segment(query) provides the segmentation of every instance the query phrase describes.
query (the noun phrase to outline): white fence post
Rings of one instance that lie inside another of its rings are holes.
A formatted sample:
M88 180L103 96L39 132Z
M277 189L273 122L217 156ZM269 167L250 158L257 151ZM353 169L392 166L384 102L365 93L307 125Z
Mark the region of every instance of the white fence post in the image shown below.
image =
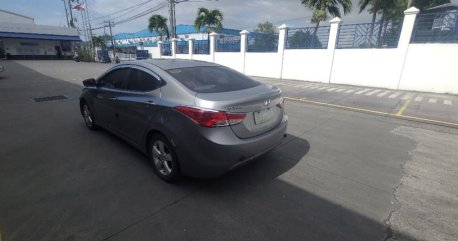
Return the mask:
M209 54L210 54L212 58L212 62L215 62L215 58L216 42L216 38L218 35L217 33L213 32L209 34L210 38Z
M412 7L404 11L404 18L401 32L398 45L398 48L405 49L407 48L410 43L411 38L417 15L420 12L418 8Z
M188 39L188 57L189 59L193 59L193 53L194 41L194 37L193 39L192 37Z
M176 58L177 46L177 40L176 38L172 38L171 41L171 46L172 58L176 59L174 58Z
M286 24L284 24L278 27L279 31L278 49L277 51L280 55L281 59L280 74L279 78L282 79L283 68L284 52L286 46L288 26L287 28Z
M243 67L243 71L241 72L245 73L245 64L246 60L247 44L247 36L249 33L250 32L246 30L242 30L240 33L241 37L240 46L240 51L242 58Z
M159 52L159 58L162 58L162 51L163 45L162 47L163 43L162 41L158 41L157 43Z
M330 50L334 50L336 46L337 42L339 27L341 20L339 17L336 17L329 21L330 25L330 32L329 36L327 49Z
M338 39L339 28L341 21L340 17L336 17L329 21L330 25L330 30L327 49L330 53L332 55L331 58L331 63L329 73L328 83L330 84L331 83L334 61L335 51Z
M397 48L401 51L402 51L402 57L403 59L401 73L398 80L397 89L399 89L404 71L405 64L407 56L409 46L411 39L417 16L420 11L416 7L412 7L404 11L404 18L402 27Z

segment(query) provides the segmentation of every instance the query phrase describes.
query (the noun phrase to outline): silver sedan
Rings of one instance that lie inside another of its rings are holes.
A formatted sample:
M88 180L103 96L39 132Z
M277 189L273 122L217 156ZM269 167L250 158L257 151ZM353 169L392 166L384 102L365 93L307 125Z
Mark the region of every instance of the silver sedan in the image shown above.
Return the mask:
M223 66L207 62L187 60L167 60L166 59L128 62L116 65L96 79L83 80L84 87L80 100L80 109L87 127L92 130L102 127L119 136L149 156L159 177L167 181L174 181L182 175L198 177L217 177L254 159L276 147L286 135L287 119L284 110L284 102L279 88L262 84L238 72Z

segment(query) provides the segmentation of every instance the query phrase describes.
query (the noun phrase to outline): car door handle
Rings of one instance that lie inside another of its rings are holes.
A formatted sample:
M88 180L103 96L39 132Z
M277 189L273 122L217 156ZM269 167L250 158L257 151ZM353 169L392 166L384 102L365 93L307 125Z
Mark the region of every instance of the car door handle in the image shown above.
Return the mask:
M118 100L117 99L116 97L112 97L110 98L109 99L109 100L114 101Z
M154 105L157 104L152 100L148 100L144 102L148 104Z

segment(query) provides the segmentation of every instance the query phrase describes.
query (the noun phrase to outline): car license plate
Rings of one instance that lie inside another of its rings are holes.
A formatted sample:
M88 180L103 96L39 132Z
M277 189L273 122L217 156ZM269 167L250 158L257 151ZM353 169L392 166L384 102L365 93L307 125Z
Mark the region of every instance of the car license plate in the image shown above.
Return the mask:
M265 109L262 109L264 110L254 112L254 120L256 125L264 123L268 121L272 118L272 110L269 108Z

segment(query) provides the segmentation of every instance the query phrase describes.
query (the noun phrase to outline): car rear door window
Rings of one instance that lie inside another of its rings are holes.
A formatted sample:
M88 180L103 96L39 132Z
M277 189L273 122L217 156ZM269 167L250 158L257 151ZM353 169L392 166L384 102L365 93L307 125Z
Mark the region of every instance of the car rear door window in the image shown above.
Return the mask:
M166 71L184 85L191 90L198 93L216 93L234 91L251 88L260 85L260 83L251 79L244 75L228 68L220 66L201 66L197 67L193 67L170 69Z
M127 89L127 84L126 80L129 75L130 69L128 68L120 68L114 70L102 77L99 81L99 86L107 88L124 90Z
M127 89L132 91L136 91L143 92L151 91L159 87L159 79L158 79L150 74L138 69L131 69L130 75L127 82Z

